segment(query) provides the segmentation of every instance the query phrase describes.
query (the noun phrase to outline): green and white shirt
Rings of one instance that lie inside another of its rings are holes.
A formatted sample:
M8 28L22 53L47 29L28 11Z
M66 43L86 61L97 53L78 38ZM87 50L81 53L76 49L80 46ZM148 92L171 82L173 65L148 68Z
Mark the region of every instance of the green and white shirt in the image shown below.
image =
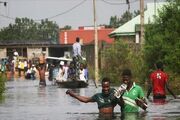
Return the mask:
M136 104L135 99L138 98L144 98L144 93L141 87L137 85L134 83L133 84L129 91L127 89L126 91L123 95L122 97L124 101L125 105L124 104L123 112L138 112L139 110L139 108Z

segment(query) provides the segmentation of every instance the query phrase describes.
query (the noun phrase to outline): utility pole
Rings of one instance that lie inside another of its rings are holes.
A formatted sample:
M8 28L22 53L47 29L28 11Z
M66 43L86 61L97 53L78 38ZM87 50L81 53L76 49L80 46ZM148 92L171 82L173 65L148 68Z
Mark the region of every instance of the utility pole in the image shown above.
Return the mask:
M128 22L131 18L130 17L130 4L129 0L126 0L126 4L128 5L128 15L129 13L128 18Z
M154 14L156 17L156 0L154 0Z
M6 8L7 5L7 2L0 1L0 5L2 2Z
M7 2L0 1L0 4L2 4L6 7L7 6ZM0 29L1 29L1 28L0 27Z
M95 44L94 42L95 46L95 85L97 88L97 84L99 79L99 70L98 65L99 67L98 60L98 34L97 30L96 15L96 0L93 0L93 8L94 22L94 38Z
M140 0L140 37L141 45L144 44L144 0Z
M128 5L128 11L130 14L130 4L129 0L126 0L126 4Z

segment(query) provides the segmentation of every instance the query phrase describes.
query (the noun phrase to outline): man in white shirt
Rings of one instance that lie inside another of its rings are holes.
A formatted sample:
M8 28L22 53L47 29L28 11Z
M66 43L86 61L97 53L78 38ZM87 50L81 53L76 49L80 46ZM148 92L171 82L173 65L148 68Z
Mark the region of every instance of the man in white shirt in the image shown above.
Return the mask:
M77 36L76 41L73 45L73 55L74 57L79 56L81 56L81 44L78 42L80 42L80 38L78 37Z
M12 50L15 52L13 52L14 56L17 56L15 57L19 56L18 51L17 53L16 49Z
M84 64L81 63L80 66L79 72L79 76L80 80L87 82L85 81L87 81L85 77L85 73Z
M81 49L80 38L78 37L76 37L76 41L73 45L73 60L74 64L75 72L76 79L79 79L79 75L80 61L82 60L81 55Z
M13 58L15 61L16 64L17 58L19 55L17 51L16 50L15 48L13 51Z

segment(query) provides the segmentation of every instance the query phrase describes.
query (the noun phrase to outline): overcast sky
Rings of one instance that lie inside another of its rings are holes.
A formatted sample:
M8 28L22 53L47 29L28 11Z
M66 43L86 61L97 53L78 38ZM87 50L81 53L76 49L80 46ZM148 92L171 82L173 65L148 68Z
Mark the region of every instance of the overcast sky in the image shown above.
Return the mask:
M54 21L60 26L58 27L64 27L65 25L69 25L76 29L80 26L93 26L93 0L0 0L0 1L4 1L8 2L6 8L1 2L0 7L0 28L4 27L9 25L10 22L13 23L15 18L18 17L22 18L23 17L27 17L32 19L38 22L42 19L48 18L49 20ZM110 17L115 15L120 16L127 10L128 10L128 7L126 3L126 0L96 0L97 23L98 24L109 24ZM131 5L130 9L132 12L135 10L139 9L139 1L141 0L129 0ZM164 0L143 0L145 1L145 5L146 7L146 3L152 3L155 1L160 2Z

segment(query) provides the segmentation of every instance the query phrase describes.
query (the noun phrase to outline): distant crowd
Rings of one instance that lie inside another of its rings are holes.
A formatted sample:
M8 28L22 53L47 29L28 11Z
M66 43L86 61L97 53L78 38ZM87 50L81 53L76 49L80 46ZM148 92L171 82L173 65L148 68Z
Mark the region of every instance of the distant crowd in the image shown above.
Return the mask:
M14 52L12 59L8 58L4 58L0 59L0 70L1 74L5 74L8 71L10 71L13 75L16 71L18 77L24 76L26 78L24 79L35 80L38 75L39 77L39 73L38 68L43 64L45 68L45 72L47 73L49 81L53 81L54 83L57 81L77 80L81 80L87 82L89 74L88 72L87 65L83 63L79 63L78 65L78 69L76 69L77 67L77 65L75 61L74 60L70 61L62 60L63 61L52 60L49 62L48 60L47 62L45 56L42 52L42 55L40 55L38 61L36 60L35 62L32 58L32 60L28 60L27 58L19 57L18 53L15 49Z

